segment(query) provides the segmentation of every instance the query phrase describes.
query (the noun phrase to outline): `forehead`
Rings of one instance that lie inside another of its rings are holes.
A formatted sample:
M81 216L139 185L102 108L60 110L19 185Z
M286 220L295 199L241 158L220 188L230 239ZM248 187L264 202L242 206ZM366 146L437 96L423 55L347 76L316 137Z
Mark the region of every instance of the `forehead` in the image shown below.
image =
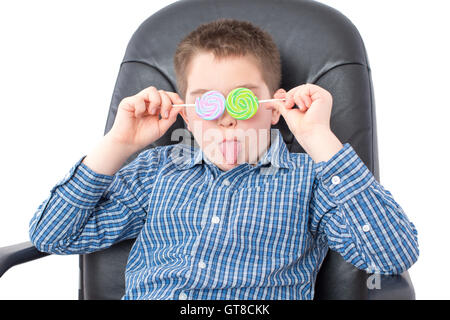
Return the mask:
M210 90L217 90L226 93L237 87L245 87L256 91L263 87L264 83L257 63L255 59L249 56L231 57L217 58L211 53L201 53L194 57L190 65L187 76L188 94L203 93Z

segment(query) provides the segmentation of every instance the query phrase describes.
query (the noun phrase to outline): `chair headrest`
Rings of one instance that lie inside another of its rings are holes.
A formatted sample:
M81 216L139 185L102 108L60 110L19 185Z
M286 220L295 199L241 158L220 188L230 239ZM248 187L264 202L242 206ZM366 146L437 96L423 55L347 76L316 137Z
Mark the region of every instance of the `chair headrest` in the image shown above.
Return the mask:
M305 83L314 83L329 91L333 97L333 107L331 125L333 131L343 143L349 142L372 172L378 177L378 163L375 112L375 107L369 63L363 42L358 31L351 21L334 8L314 1L284 0L281 5L273 0L255 0L251 1L229 0L189 0L176 2L160 10L144 21L135 32L129 42L120 69L112 99L105 129L105 133L109 131L113 124L118 105L123 98L134 94L151 85L167 91L177 91L173 60L174 52L179 41L201 24L221 18L230 18L249 21L271 34L280 51L282 62L282 82L281 87L287 90ZM273 126L279 129L291 152L304 152L289 130L281 116L279 123ZM180 115L177 120L164 136L149 147L177 143L170 139L173 130L184 127L184 123Z

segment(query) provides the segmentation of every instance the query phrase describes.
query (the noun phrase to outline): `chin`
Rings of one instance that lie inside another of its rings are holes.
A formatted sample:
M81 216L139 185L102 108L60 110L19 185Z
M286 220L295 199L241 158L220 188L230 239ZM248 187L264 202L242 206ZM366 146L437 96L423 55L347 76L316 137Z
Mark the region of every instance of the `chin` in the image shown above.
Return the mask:
M221 163L217 166L223 171L227 171L232 169L238 166L239 164L240 163L229 164L225 163Z

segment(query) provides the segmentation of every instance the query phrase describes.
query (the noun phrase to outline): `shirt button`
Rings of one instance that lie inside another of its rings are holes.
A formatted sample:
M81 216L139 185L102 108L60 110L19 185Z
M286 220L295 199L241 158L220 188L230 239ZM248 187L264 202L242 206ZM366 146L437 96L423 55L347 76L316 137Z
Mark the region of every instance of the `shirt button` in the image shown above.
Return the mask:
M220 222L220 218L217 216L213 216L212 221L212 223L216 224Z
M370 226L366 224L362 227L362 229L364 232L368 232L370 230Z
M223 183L225 186L229 186L230 185L230 181L228 180L224 180Z
M206 264L202 261L200 261L199 264L199 268L204 269L206 266Z
M336 185L340 183L341 181L340 177L338 176L333 176L331 180L332 184Z
M183 292L181 294L180 292L179 299L182 300L186 300L187 299L187 295Z

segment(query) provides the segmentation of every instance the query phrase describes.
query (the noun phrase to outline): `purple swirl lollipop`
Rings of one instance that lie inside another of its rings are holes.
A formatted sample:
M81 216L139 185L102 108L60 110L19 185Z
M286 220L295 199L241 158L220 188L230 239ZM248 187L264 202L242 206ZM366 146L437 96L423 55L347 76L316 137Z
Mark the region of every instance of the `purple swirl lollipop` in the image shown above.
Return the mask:
M225 110L225 105L226 101L224 96L218 91L211 90L205 93L200 98L196 98L195 105L195 109L198 115L202 118L206 120L214 120L218 118L222 115Z

